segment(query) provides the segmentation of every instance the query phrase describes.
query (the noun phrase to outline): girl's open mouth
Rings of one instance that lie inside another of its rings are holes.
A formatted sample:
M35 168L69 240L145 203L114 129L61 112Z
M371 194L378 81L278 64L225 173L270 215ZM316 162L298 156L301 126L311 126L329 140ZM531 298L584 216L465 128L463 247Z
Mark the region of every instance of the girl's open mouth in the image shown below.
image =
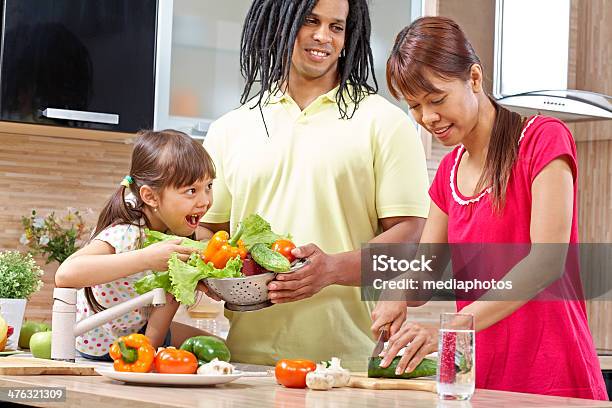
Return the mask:
M200 214L191 214L186 216L185 218L190 227L194 229L197 228L199 224L199 220L202 218L203 214L199 213Z

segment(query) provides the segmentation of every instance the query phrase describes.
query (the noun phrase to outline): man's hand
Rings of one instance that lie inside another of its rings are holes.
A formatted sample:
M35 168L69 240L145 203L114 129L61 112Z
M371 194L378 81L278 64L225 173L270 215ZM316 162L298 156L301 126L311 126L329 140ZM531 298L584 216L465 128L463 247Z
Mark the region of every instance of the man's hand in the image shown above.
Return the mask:
M268 284L269 296L272 303L286 303L301 300L312 296L317 293L323 288L335 283L334 277L337 270L337 263L334 255L329 255L324 252L314 244L307 244L307 245L293 249L292 254L297 258L307 258L309 263L297 271L290 273L278 274L275 280Z

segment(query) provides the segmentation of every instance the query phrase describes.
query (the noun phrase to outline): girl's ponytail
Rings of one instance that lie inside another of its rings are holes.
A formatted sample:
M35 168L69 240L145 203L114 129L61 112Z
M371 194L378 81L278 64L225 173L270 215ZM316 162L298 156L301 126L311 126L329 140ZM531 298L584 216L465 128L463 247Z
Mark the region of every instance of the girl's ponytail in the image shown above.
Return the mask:
M117 223L138 225L141 218L145 217L143 210L143 204L139 197L138 191L132 191L132 186L137 187L130 176L126 176L119 187L107 202L101 211L99 216L97 225L92 237L93 238L106 228ZM125 182L129 177L130 183ZM131 196L127 197L128 193Z

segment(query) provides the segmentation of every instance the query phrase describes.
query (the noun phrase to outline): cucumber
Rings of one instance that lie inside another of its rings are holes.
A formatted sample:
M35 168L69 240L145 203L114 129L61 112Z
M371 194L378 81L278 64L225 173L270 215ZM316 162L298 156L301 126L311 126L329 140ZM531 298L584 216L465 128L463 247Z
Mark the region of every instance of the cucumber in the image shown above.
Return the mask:
M277 252L273 251L264 244L260 243L251 246L250 253L254 261L268 271L279 273L288 272L290 268L290 263L284 256Z
M368 377L373 378L381 378L408 379L436 375L437 369L437 360L427 358L422 360L413 371L399 375L395 375L395 370L402 356L397 356L387 368L380 367L381 357L373 357L369 358L368 369Z

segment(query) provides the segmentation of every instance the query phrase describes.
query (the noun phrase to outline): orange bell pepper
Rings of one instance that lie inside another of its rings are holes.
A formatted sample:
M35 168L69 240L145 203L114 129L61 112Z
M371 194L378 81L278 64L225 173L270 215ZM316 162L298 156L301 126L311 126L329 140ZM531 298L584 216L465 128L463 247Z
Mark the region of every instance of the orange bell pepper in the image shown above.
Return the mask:
M202 257L205 262L210 262L215 253L219 251L223 245L227 244L228 239L229 241L229 236L228 232L224 231L217 231L211 238L208 243L206 249L205 249Z
M245 260L247 253L247 251L243 241L238 238L242 235L242 229L240 228L230 241L227 231L217 231L210 240L204 252L203 257L204 262L211 262L215 268L220 269L224 268L229 260L238 257Z
M116 371L129 372L136 372L145 373L150 371L155 357L155 349L151 344L149 338L142 334L135 333L127 336L121 337L114 342L110 348L109 355L114 361L113 367Z
M239 249L228 244L226 244L221 246L221 247L213 256L211 260L215 268L219 269L223 269L226 265L229 260L240 256Z

